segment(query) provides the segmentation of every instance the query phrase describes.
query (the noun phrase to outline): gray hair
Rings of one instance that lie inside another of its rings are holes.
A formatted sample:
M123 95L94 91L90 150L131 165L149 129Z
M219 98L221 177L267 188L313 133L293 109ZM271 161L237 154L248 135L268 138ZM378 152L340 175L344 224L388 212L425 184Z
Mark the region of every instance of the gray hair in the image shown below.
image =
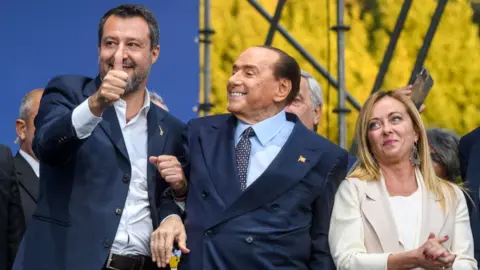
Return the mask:
M20 104L19 115L19 119L26 121L28 120L32 113L31 109L34 101L32 93L39 91L43 91L43 88L39 88L31 91L26 94L22 99ZM17 137L14 142L16 144L20 142L20 139Z
M454 132L449 130L437 128L427 129L427 136L430 147L434 149L437 158L433 158L433 160L440 164L446 171L446 174L448 178L447 180L455 181L460 175L460 163L458 155L459 155L459 139L458 135Z
M168 108L164 102L163 98L155 92L151 91L149 91L150 98L152 101L156 101L160 103L164 106L165 106L165 107L168 112Z
M37 89L35 89L27 93L22 99L20 104L19 115L19 119L20 119L27 121L31 114L32 113L31 108L33 104L34 99L32 94L35 92L39 91L43 91L42 87Z
M309 73L305 71L301 70L301 76L305 78L307 82L310 92L311 99L313 107L314 109L315 107L323 105L323 96L322 89L320 85L316 79Z

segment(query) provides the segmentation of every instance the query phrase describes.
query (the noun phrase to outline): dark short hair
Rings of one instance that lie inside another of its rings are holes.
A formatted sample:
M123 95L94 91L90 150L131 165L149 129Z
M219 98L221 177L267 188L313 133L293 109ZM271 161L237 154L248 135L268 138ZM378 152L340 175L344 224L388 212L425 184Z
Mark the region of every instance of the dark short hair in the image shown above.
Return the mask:
M430 146L436 153L432 159L445 169L447 178L449 178L445 180L457 181L455 180L460 176L460 172L459 149L459 139L457 135L452 131L444 129L434 128L432 129L428 129L427 132L428 141Z
M103 16L100 21L98 31L98 45L100 48L101 44L103 35L104 25L107 20L110 16L116 16L122 18L129 18L140 17L144 19L147 23L149 28L149 36L151 43L151 49L155 48L159 43L159 29L158 24L152 12L144 6L132 4L124 4L111 9L106 13Z
M257 47L271 50L279 54L279 60L275 64L274 71L274 75L277 79L284 78L290 80L292 85L292 89L286 99L288 105L295 99L298 94L300 89L301 71L299 66L296 60L288 54L280 49L274 47L268 46L257 46Z

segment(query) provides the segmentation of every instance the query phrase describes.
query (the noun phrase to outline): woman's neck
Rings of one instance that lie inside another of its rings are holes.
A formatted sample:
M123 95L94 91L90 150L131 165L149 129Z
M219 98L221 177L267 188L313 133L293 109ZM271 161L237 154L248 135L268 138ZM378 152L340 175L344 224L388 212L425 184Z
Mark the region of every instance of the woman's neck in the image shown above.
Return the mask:
M385 179L385 183L387 190L391 196L406 196L410 195L417 190L418 187L415 174L415 167L411 165L410 161L401 162L401 163L385 165L380 164L380 168L382 172Z

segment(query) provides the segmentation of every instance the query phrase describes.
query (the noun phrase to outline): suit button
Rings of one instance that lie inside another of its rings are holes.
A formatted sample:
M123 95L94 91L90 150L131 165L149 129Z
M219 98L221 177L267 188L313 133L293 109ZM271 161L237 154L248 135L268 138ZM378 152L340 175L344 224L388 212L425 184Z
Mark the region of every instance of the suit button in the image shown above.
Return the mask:
M253 238L252 236L248 236L245 240L246 242L250 244L251 243L252 243L254 239Z
M121 215L122 213L122 209L118 208L115 210L115 212L117 215Z
M104 241L104 247L106 248L110 248L112 243L108 238L105 238Z
M130 179L130 175L127 173L128 174L124 174L123 177L123 182L127 183L127 181L128 183Z
M279 205L275 203L271 206L271 208L273 211L277 211L279 209Z
M208 229L205 233L205 236L209 237L210 236L213 234L213 231L209 229L209 231Z
M202 193L202 197L203 199L207 199L209 196L209 195L208 191L204 190Z

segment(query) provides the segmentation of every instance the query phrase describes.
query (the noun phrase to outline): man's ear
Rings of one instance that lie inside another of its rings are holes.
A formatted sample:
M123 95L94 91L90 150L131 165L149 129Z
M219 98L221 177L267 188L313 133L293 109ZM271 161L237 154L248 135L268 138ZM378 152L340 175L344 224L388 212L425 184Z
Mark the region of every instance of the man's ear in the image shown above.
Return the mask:
M25 140L26 136L26 123L25 121L21 119L17 119L15 123L16 131L18 137L20 141L21 141Z
M274 97L274 101L278 103L283 101L287 99L288 96L292 89L292 82L289 80L284 78L280 79L280 80L278 89Z

